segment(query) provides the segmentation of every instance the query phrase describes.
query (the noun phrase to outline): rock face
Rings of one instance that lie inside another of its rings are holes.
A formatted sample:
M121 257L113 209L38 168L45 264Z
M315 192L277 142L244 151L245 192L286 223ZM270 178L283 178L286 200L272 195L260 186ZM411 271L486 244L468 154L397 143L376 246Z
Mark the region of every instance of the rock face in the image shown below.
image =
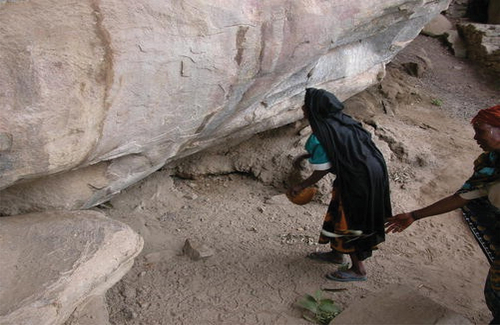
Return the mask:
M130 2L114 0L72 2L41 0L36 2L22 1L0 2L0 137L0 189L7 189L1 193L0 214L10 214L43 209L47 207L87 208L106 201L115 193L178 159L212 146L239 139L292 122L301 117L300 107L306 87L319 87L334 91L342 101L383 79L386 64L435 16L448 7L450 0L424 1L391 0L371 1L246 1L228 2L146 0ZM47 177L51 175L51 187L46 187Z
M442 35L449 30L453 28L452 24L444 15L440 14L441 15L438 15L427 24L422 30L422 34L430 36L435 37Z
M10 325L37 324L60 324L70 317L74 310L101 296L130 269L134 259L143 248L143 239L126 225L108 218L97 212L87 211L70 212L53 211L42 213L36 213L20 216L0 218L0 273L0 324Z
M472 60L477 62L491 71L500 74L500 25L469 23L457 24L458 29L465 41L467 52L467 57Z

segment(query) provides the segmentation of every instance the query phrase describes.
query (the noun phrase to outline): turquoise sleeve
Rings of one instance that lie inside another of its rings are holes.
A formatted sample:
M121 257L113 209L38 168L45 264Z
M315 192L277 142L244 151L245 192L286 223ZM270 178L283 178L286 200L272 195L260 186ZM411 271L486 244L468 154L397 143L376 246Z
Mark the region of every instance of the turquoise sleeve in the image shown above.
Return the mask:
M313 165L323 165L327 164L329 168L330 166L330 160L326 152L321 144L314 134L312 134L307 141L305 147L306 151L312 156L309 158L309 162Z

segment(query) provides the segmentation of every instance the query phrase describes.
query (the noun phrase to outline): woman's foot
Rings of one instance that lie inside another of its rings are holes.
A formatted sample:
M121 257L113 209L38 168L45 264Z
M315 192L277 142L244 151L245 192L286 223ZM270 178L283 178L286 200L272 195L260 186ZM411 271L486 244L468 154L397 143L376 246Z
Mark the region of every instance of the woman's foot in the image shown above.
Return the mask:
M338 265L344 264L344 255L334 251L329 251L331 252L314 252L307 255L308 258L319 261L331 263L336 264L340 264Z
M350 269L348 270L338 270L334 272L326 274L326 278L330 280L342 282L363 281L367 280L366 274L360 274L356 273Z

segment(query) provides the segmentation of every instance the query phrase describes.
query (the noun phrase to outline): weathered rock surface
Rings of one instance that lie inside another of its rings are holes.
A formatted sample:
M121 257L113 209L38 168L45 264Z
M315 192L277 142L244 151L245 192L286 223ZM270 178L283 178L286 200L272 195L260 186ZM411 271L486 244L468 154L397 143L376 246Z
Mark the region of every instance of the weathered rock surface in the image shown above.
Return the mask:
M129 2L113 0L75 2L42 0L0 2L0 132L3 136L0 158L0 189L10 188L0 195L11 198L0 202L0 213L9 214L42 209L46 206L61 208L86 208L108 200L111 196L169 163L209 147L242 138L295 121L301 116L300 110L305 88L309 86L328 88L344 100L383 79L386 64L406 45L413 40L427 23L449 5L450 0L426 1L389 0L377 1L241 1L223 4L198 0L188 2L148 0ZM47 193L44 182L33 181L53 174L51 192ZM93 181L80 180L74 187L72 179L81 177L83 168ZM15 197L36 198L32 204L15 201Z
M464 40L467 51L467 57L472 60L477 62L495 73L500 73L500 25L469 23L462 24L458 24L457 27Z
M446 43L448 44L453 52L454 55L459 58L466 58L467 56L467 51L465 43L461 37L460 36L457 30L449 30L444 34Z
M70 317L63 325L109 325L109 313L107 307L105 296L101 295L89 298L87 303L77 307L73 313Z
M442 35L449 30L453 29L453 26L451 22L444 15L440 14L441 15L438 15L433 19L425 26L424 27L422 31L422 34L435 37L435 36L439 36Z
M83 315L79 307L98 299L130 269L134 259L141 251L143 244L142 238L124 224L108 218L97 212L89 211L68 212L63 210L0 218L0 303L0 324L11 325L36 324L61 324L76 310ZM78 324L76 316L71 324Z
M206 245L201 241L197 239L186 239L185 243L183 247L183 254L184 254L190 257L191 259L196 261L201 259L205 259L213 255L214 253L213 249L212 249Z

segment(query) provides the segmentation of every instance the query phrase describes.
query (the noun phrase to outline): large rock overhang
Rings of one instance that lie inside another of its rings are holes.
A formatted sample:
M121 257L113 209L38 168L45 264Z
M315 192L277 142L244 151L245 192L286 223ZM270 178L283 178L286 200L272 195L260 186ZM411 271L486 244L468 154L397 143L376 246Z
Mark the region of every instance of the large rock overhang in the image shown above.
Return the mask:
M384 77L385 65L407 44L412 41L432 18L448 7L450 1L409 1L405 0L365 1L242 1L220 4L203 1L137 1L132 3L113 0L74 3L66 1L54 6L51 1L19 1L0 4L0 141L0 189L4 189L2 206L9 205L17 198L43 195L47 182L55 184L50 190L62 189L60 196L63 208L87 208L105 201L114 194L176 160L215 145L242 138L290 123L300 118L305 87L327 88L343 100L379 82ZM90 186L73 197L65 196L65 184L75 184L77 178Z

